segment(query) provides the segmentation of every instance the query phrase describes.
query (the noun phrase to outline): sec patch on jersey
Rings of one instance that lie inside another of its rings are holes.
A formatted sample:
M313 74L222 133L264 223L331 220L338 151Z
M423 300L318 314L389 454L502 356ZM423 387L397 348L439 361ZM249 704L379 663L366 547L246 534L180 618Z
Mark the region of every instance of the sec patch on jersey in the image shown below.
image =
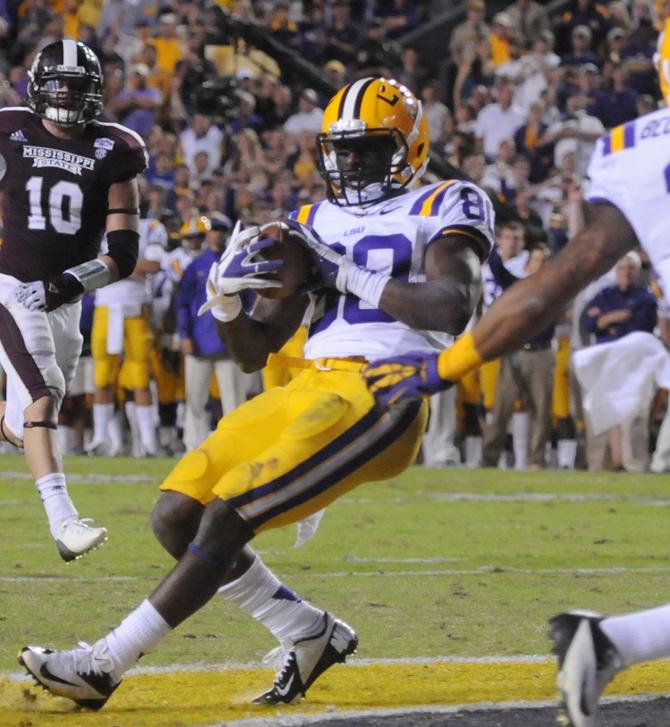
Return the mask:
M284 263L279 270L273 273L268 273L267 277L279 280L282 286L278 288L260 289L256 291L261 297L276 299L286 298L296 293L309 278L313 266L311 257L308 250L294 238L294 233L283 224L278 222L270 225L265 225L262 229L262 237L272 239L274 244L262 252L262 257L267 260L280 260Z

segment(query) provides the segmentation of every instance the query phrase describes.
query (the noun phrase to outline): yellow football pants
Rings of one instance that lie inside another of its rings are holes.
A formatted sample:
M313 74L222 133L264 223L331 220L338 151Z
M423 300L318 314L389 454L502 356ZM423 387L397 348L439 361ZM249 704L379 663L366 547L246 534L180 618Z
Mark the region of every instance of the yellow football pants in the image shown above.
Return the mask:
M427 403L422 401L403 402L388 408L376 404L359 373L365 364L341 359L321 359L316 362L303 362L308 367L286 386L273 388L248 401L222 418L216 430L196 449L186 454L162 484L160 489L180 492L206 505L216 497L223 499L257 532L299 521L325 507L347 491L364 482L388 479L401 473L416 458L427 419Z

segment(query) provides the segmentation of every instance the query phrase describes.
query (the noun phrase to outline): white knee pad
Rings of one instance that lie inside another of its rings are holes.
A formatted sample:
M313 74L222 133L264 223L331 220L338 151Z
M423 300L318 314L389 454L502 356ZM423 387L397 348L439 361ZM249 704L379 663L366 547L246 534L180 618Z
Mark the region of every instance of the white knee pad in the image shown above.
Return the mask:
M54 363L42 370L42 374L47 385L56 401L56 408L59 410L66 392L66 382L62 371L56 363Z

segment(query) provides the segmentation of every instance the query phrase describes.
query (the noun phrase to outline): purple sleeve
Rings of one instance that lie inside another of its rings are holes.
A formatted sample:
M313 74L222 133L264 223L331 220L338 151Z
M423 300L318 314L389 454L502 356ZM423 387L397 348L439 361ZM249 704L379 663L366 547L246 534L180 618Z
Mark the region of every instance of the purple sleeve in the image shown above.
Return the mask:
M585 306L581 318L581 323L586 330L593 334L597 334L600 330L597 325L598 318L602 315L603 302L601 299L601 294L599 293ZM592 314L588 312L594 308L598 308L599 312Z

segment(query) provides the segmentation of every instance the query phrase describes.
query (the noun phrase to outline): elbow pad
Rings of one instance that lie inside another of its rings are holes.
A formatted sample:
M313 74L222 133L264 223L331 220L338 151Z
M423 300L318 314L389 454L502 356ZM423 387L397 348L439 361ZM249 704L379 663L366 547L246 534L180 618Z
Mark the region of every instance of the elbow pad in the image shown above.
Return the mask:
M132 230L115 230L107 233L108 254L115 263L118 269L119 279L128 277L133 271L137 263L139 248L139 233Z

